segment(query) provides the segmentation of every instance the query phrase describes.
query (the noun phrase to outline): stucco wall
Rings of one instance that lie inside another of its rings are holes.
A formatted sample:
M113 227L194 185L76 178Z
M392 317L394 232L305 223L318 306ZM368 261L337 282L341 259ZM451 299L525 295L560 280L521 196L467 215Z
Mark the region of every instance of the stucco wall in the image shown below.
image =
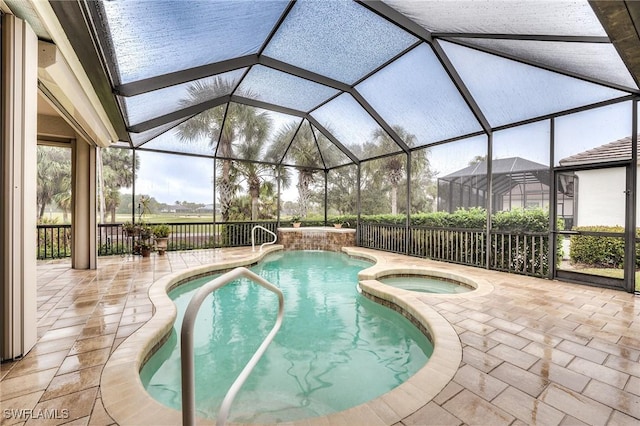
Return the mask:
M592 226L596 225L615 226L624 226L625 216L625 168L613 168L575 172L578 177L577 218L576 225L581 226Z

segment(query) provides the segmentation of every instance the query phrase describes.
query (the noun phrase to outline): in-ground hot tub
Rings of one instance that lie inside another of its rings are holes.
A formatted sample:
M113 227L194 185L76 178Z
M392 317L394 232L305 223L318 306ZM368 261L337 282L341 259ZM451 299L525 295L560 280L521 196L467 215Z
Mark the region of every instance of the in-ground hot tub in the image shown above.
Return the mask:
M378 278L378 281L394 287L406 290L426 293L443 294L458 294L473 291L475 287L452 279L427 275L404 274L402 275L391 275Z

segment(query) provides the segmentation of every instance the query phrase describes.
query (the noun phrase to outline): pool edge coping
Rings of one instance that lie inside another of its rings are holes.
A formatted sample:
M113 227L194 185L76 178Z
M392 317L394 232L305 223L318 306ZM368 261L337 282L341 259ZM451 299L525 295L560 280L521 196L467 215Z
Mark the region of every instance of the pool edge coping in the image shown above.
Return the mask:
M418 297L419 293L402 290L375 281L368 283L366 278L370 270L393 270L384 253L353 247L345 247L341 250L349 256L364 258L376 263L362 271L364 280L359 276L360 284L373 294L396 305L417 320L428 330L434 345L434 351L426 364L405 382L379 397L354 407L325 416L303 419L287 424L339 423L356 419L372 424L387 425L393 424L412 414L432 400L450 381L457 371L462 359L462 347L457 334L450 323ZM152 318L119 345L109 358L101 375L100 390L104 408L118 425L139 424L169 425L182 424L182 411L166 407L151 397L143 387L139 372L148 356L170 331L176 316L176 309L167 292L181 281L192 276L256 263L269 253L282 250L282 246L276 245L267 247L259 253L242 250L242 256L237 259L203 265L168 274L153 283L148 292L154 311ZM213 425L216 420L197 417L197 424ZM473 295L474 291L454 296Z
M257 252L245 247L238 250L237 259L232 259L233 255L216 262L189 268L168 274L153 282L149 287L148 295L153 308L153 314L151 318L117 347L110 356L102 372L100 382L100 390L103 404L106 411L117 424L122 425L133 424L173 425L182 423L182 415L181 411L166 407L151 397L143 387L139 372L147 358L172 329L176 316L176 307L167 294L178 283L194 276L250 265L259 261L267 254L284 250L282 245L270 245ZM215 421L203 418L197 418L198 424L214 425Z

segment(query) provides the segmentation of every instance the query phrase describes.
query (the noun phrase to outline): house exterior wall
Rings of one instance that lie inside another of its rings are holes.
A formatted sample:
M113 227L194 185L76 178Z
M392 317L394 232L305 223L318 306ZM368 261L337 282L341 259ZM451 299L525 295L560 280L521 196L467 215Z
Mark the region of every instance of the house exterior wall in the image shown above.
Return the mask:
M615 168L580 171L575 173L578 178L577 205L577 226L625 226L625 187L626 175L624 167Z

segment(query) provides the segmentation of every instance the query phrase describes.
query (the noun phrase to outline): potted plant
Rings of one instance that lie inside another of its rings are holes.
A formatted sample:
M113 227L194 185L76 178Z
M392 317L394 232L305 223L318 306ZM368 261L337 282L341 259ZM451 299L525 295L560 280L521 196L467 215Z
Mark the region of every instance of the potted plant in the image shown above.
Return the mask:
M132 237L136 235L136 230L137 226L130 222L125 222L122 226L124 233L126 237Z
M292 216L292 224L294 228L299 228L301 224L301 219L299 215L296 215Z
M330 224L331 222L335 228L339 228L346 227L350 226L349 222L345 221L340 218L337 217L330 220Z
M153 232L151 227L145 223L141 223L135 226L139 227L138 228L138 234L141 240L147 241L148 240L153 236Z
M150 241L153 234L152 233L151 227L142 222L141 223L133 224L128 222L123 225L123 229L126 235L133 238L133 253L149 256L152 247Z
M170 226L166 224L161 224L153 226L153 234L155 242L156 247L159 255L163 255L167 249L168 243L168 238L171 232Z
M149 257L151 254L152 248L153 248L151 244L148 240L139 240L136 244L136 248L138 253L142 255L142 257Z

